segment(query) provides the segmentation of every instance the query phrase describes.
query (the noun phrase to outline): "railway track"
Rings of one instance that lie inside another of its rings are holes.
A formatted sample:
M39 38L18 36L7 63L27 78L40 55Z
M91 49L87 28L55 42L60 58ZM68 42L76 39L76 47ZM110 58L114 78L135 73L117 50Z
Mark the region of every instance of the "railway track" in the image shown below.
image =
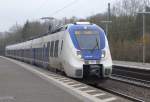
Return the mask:
M119 80L121 81L122 79L122 81L134 84L141 86L146 86L144 87L150 88L150 70L144 69L134 68L130 68L123 66L119 66L113 65L113 68L111 80L112 79L120 81Z
M134 86L138 88L139 86L139 88L148 89L149 91L150 87L150 70L142 69L135 68L131 68L119 66L113 66L113 71L112 76L107 80L112 80L116 82L119 82L124 83L129 85ZM125 98L135 102L148 102L144 100L148 100L140 97L140 99L137 94L137 96L135 95L127 94L123 92L123 93L116 90L114 90L108 87L99 85L91 85L94 87L98 89L100 89L106 91L110 93L112 93ZM88 83L81 81L79 82L82 82L86 84Z
M112 75L110 78L112 80L120 81L121 82L133 85L140 87L146 88L150 89L150 81L143 80L135 79L137 78L132 78L124 76L113 74Z
M144 88L150 89L150 81L146 80L144 80L145 76L143 79L143 77L139 79L138 80L136 76L136 78L133 77L137 75L132 75L132 72L134 73L138 73L136 72L135 72L131 71L129 75L131 76L126 76L128 75L124 76L126 75L124 74L128 72L130 71L124 71L126 72L124 73L122 72L119 74L119 75L113 72L112 77L111 77L107 80L113 80L117 82L125 83L131 85ZM110 88L103 86L105 87L103 87L99 85L92 85L88 83L86 82L88 81L79 80L75 80L85 84L87 84L101 90L105 91L109 93L111 93L124 98L130 100L134 102L148 102L144 100L146 99L139 98L138 95L136 98L133 94L133 96L125 93L120 92L116 90L114 90ZM116 70L115 68L115 72L118 72L123 71L126 69L117 71ZM64 74L62 75L66 77ZM56 73L59 74L61 73ZM142 74L141 72L140 74ZM148 79L147 77L146 79ZM124 75L121 75L122 74Z
M71 78L72 79L80 82L88 85L93 87L104 91L115 95L121 97L122 97L128 100L135 102L147 102L143 100L136 97L131 96L120 92L115 90L110 89L106 87L102 87L97 84L96 85L94 84L90 84L86 81L85 80L75 79ZM63 76L64 77L70 78L68 77L65 75L61 73L56 73ZM119 81L118 79L117 81ZM100 83L101 83L101 82L100 81ZM102 81L102 83L103 83L103 82Z
M122 97L131 101L136 102L146 102L144 100L134 97L131 96L120 92L115 90L113 90L107 87L103 87L98 84L94 85L95 84L87 84L89 85L94 87L95 88L105 91L109 93L111 93L120 97ZM76 80L82 83L86 84L88 83L86 81L80 80Z
M117 91L110 89L102 87L97 86L97 88L108 92L114 94L125 98L134 102L146 102L144 100L134 97L127 95Z

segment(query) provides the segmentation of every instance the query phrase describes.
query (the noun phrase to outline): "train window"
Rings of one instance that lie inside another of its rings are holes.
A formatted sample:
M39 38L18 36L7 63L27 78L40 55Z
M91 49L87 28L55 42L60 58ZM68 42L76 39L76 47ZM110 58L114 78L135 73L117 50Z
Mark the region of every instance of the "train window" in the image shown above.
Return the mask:
M46 61L48 61L49 55L50 43L49 41L47 44L46 57Z
M63 39L61 45L61 51L63 47Z
M59 40L56 40L55 43L55 48L54 53L54 57L58 57L58 50Z
M54 41L52 41L51 44L50 52L50 56L53 57L53 53L54 45Z
M42 51L43 52L42 55L42 60L44 60L45 61L46 56L45 58L46 52L46 45L44 43Z
M50 46L49 47L49 56L50 58L51 46L51 42L49 42Z
M60 55L63 47L63 41L62 39L61 46L61 48Z
M35 57L37 60L37 48L35 48Z

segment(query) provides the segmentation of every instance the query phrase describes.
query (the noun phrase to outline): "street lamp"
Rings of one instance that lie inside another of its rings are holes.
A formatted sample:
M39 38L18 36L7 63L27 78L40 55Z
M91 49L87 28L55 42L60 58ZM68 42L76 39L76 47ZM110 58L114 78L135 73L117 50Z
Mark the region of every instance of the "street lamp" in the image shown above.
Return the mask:
M107 20L106 21L102 21L100 22L105 24L105 28L106 36L108 36L108 26L111 22L112 24L112 21L110 21L110 14L111 16L110 11L110 3L108 3L108 7Z
M102 21L100 22L105 24L105 26L106 36L108 36L108 26L111 22L112 24L112 21Z
M137 12L137 14L142 14L143 18L143 63L145 63L145 59L146 55L144 54L146 54L146 50L145 39L145 26L146 28L145 21L145 15L150 14L150 12Z

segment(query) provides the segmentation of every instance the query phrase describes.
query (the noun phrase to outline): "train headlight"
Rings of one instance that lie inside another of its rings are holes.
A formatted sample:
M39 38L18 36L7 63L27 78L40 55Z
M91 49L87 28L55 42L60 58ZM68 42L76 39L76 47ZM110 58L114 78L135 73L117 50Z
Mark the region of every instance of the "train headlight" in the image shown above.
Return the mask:
M81 51L77 51L76 54L79 58L83 58L82 57Z
M106 56L106 52L107 51L103 50L102 49L101 58L104 58Z

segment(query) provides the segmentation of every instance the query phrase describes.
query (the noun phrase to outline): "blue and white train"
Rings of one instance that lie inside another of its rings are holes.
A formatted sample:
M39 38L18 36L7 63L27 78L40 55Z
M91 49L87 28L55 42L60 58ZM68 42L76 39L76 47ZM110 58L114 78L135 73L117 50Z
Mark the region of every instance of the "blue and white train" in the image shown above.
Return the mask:
M42 36L20 43L7 46L6 47L6 56L10 57L27 62L45 67L50 69L52 68L61 71L65 72L67 76L75 78L83 78L95 76L99 78L105 78L110 77L112 70L112 62L108 41L104 32L102 28L101 28L95 24L92 24L88 22L76 22L76 23L63 26L53 32L46 35Z

